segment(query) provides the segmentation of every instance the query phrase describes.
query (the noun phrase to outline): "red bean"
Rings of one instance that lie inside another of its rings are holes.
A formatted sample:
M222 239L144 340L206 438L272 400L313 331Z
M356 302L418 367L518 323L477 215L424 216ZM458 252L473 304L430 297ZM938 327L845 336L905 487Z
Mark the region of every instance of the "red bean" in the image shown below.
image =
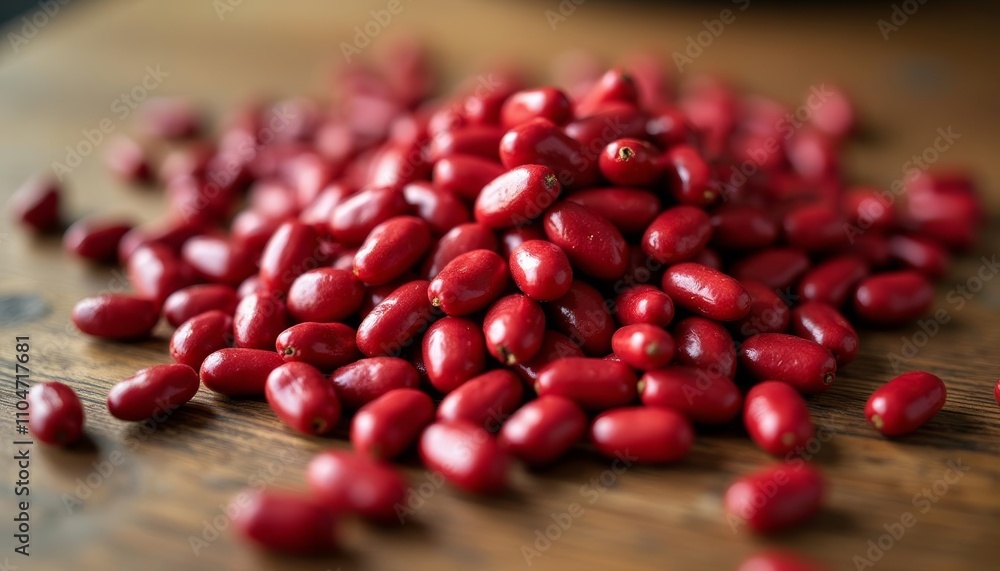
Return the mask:
M875 429L887 436L900 436L914 431L926 423L938 413L946 402L947 392L945 384L935 375L920 371L914 371L899 375L877 389L869 398L865 407L865 416Z
M745 338L759 333L781 333L788 329L790 319L788 306L778 294L762 283L750 280L740 282L750 295L751 299L751 306L748 315L736 323L738 332Z
M431 231L427 223L417 217L403 216L393 218L375 227L358 250L354 259L354 274L367 285L384 285L398 278L420 260L431 244Z
M627 269L626 243L622 235L614 225L598 213L584 206L571 202L564 201L555 205L546 212L544 219L544 230L549 240L563 250L575 268L588 275L602 279L616 279L622 277Z
M426 222L435 235L442 235L455 226L462 223L469 222L471 217L469 209L460 197L451 191L441 190L424 181L417 181L406 185L403 189L404 197L419 217Z
M437 418L441 421L467 421L479 427L483 427L492 432L496 432L504 421L518 408L522 401L523 391L521 380L512 371L498 369L483 374L469 380L448 394L441 402L437 411Z
M94 218L83 218L70 226L66 231L63 238L63 245L66 250L82 258L95 262L104 263L116 261L119 243L124 236L133 228L132 223L111 219L105 220Z
M565 358L555 360L540 371L535 383L535 389L539 396L556 395L569 398L587 410L603 410L632 403L636 400L638 379L633 371L624 363L594 358Z
M902 214L906 228L917 233L937 240L951 249L964 250L972 246L975 242L980 229L983 210L978 198L972 193L967 191L953 192L926 191L920 192L911 190L906 195L907 199L903 204Z
M235 286L256 272L255 252L246 249L250 246L242 245L234 239L230 240L216 236L195 236L185 242L181 253L183 261L203 280L224 285Z
M546 323L544 313L538 303L521 294L511 294L496 301L487 312L483 321L483 329L487 349L492 356L505 365L511 366L528 361L540 350L543 341Z
M747 525L752 532L769 533L795 527L812 517L820 508L825 492L825 484L820 473L808 464L800 464L795 467L782 463L765 467L738 479L726 490L724 502L727 515Z
M712 230L712 243L719 248L726 250L739 251L756 250L770 246L775 242L778 236L778 228L771 216L764 208L748 204L729 204L716 209L710 219Z
M868 274L868 268L865 260L858 256L849 254L830 258L810 269L802 278L798 285L799 295L805 300L821 302L837 307L842 306L850 294L853 287Z
M792 316L793 331L800 337L814 341L830 351L836 359L838 366L842 366L854 360L859 347L859 338L852 325L840 312L826 304L818 302L807 302L793 309Z
M471 155L496 161L499 157L498 152L505 131L496 125L469 125L450 131L446 131L435 134L428 149L428 158L433 162L458 155Z
M605 179L618 186L646 187L651 185L660 177L660 166L657 157L658 151L650 144L642 140L625 138L613 141L604 148L599 157L598 162L600 170Z
M513 368L529 385L533 385L539 371L554 360L567 357L583 357L584 353L579 346L563 334L546 329L541 346L536 354L530 359L524 362L515 364Z
M115 294L104 294L86 298L76 304L72 312L72 322L81 332L96 337L118 340L140 339L149 335L159 319L160 311L159 305L152 300L131 296Z
M699 317L689 317L677 323L673 330L676 349L676 359L678 363L703 370L713 377L720 376L732 379L736 372L736 350L732 338L725 328L715 322Z
M561 191L561 186L553 170L546 166L535 164L526 164L522 166L515 166L484 186L475 201L474 212L476 221L492 229L499 229L527 224L540 216L549 206L555 202Z
M635 324L624 326L617 330L612 339L612 347L614 352L622 362L635 369L646 371L663 367L669 364L673 359L675 348L674 340L669 333L660 327L648 324Z
M162 305L169 295L193 282L191 276L185 272L181 262L173 252L165 246L157 244L150 244L136 249L126 262L126 272L129 282L138 295L154 301L158 305Z
M246 489L238 494L234 501L243 508L235 512L233 519L234 528L248 540L268 550L294 555L315 555L332 551L336 545L336 522L334 514L311 498L270 490Z
M555 176L560 186L568 188L584 188L592 186L599 180L600 174L597 160L587 159L583 146L555 124L546 119L539 118L529 121L507 131L500 142L499 151L501 161L506 168L514 170L524 165L538 165L546 167L546 172ZM601 146L609 142L605 141Z
M726 376L714 375L707 371L685 366L671 366L648 371L639 380L639 391L642 402L647 406L671 408L683 414L693 422L703 424L720 424L727 423L739 414L742 397L736 384Z
M85 416L81 402L71 387L59 382L51 381L34 384L28 392L27 397L30 431L37 439L48 444L65 445L72 444L82 435Z
M356 513L370 520L380 523L390 523L397 519L396 505L404 505L407 488L406 482L400 473L389 465L369 457L340 450L327 450L315 456L309 463L306 477L310 490L327 509L334 513Z
M672 321L674 314L674 306L672 300L664 293L655 287L647 285L638 285L620 292L615 301L618 320L623 326L642 323L665 327Z
M500 120L503 128L509 130L521 125L533 119L540 118L546 119L558 125L563 124L572 118L573 112L569 98L560 90L550 87L523 90L512 94L503 104L500 111Z
M611 314L601 294L591 286L580 281L574 281L568 293L564 296L546 305L547 320L590 355L603 355L610 351L612 337L616 328Z
M827 571L825 567L792 553L771 549L753 555L743 561L736 571Z
M856 187L848 190L841 196L841 206L847 219L855 227L849 228L849 239L854 238L856 234L869 231L882 232L893 230L897 224L893 203L884 197L892 196L888 191L867 187Z
M907 268L917 270L929 278L933 279L942 277L947 271L950 261L950 255L947 249L933 239L917 235L898 235L890 238L888 243L891 257Z
M845 220L838 211L824 204L815 204L800 207L788 212L783 219L783 225L786 241L796 247L812 252L823 252L840 249L848 244L848 235L845 229Z
M419 446L420 456L425 466L444 475L449 483L469 492L478 493L497 493L503 491L507 486L510 461L508 456L485 430L465 421L453 421L449 422L437 422L426 428L421 436Z
M336 370L331 378L343 405L350 409L358 409L391 390L401 388L416 388L419 384L419 376L413 366L405 360L400 358L383 356L357 360Z
M429 381L439 392L448 393L456 389L470 379L478 375L484 370L486 362L486 348L482 330L478 323L468 319L453 317L444 317L430 326L422 341L422 355Z
M542 240L528 240L516 248L510 255L510 272L516 285L527 295L537 301L551 301L561 297L567 293L572 283L573 275L569 260L563 250L556 245Z
M749 294L737 280L718 271L696 263L681 263L669 267L663 278L663 290L678 305L709 318L721 321L734 321L745 317L750 310L751 298Z
M604 73L591 87L588 91L576 104L575 111L578 116L587 116L595 112L608 103L625 103L635 105L638 100L638 92L634 81L628 73L621 69L613 68Z
M189 401L197 393L199 386L199 377L197 372L186 364L166 364L142 369L113 386L107 395L107 407L110 414L119 419L129 421L139 421L157 417L161 414L169 415L173 410Z
M495 160L469 155L462 155L456 154L439 159L434 165L432 179L434 185L437 190L451 192L471 202L475 200L482 189L489 183L504 173L506 169Z
M140 227L134 228L125 235L119 243L118 256L120 260L127 260L138 247L151 244L160 244L169 248L175 253L179 253L182 247L189 239L206 231L207 227L203 221L195 220L172 219L152 227Z
M509 273L507 262L495 252L488 250L476 250L459 255L446 265L430 284L426 291L430 304L449 315L458 316L474 313L486 307L502 293L508 282Z
M762 251L745 258L733 266L732 275L740 281L752 280L761 282L773 289L785 290L795 284L798 280L810 267L809 258L800 250L789 248L775 248Z
M233 315L238 302L237 293L232 287L220 284L200 284L184 288L173 293L164 301L163 313L170 325L177 327L196 316L209 311L219 311L229 316Z
M624 234L638 234L645 230L656 217L661 209L661 203L659 197L654 193L648 190L632 188L606 187L604 188L593 188L575 192L566 197L567 201L576 203L587 207L596 212L600 213Z
M355 450L379 459L390 460L400 455L416 442L422 430L433 421L435 414L435 406L429 396L418 389L408 388L399 388L390 390L361 407L355 414L351 424L350 439Z
M375 226L393 217L405 214L409 207L401 190L393 188L382 188L380 189L365 189L347 198L334 209L330 225L330 230L334 239L348 245L360 245Z
M332 268L320 268L305 273L296 278L288 292L287 299L287 311L296 320L302 322L332 322L344 320L358 311L361 305L365 291L363 284L349 271Z
M333 384L316 368L304 362L286 362L269 373L265 385L265 396L272 410L285 423L292 428L305 434L314 435L326 434L335 428L341 416L341 406Z
M793 386L777 381L765 381L755 386L747 393L744 409L744 424L753 441L767 452L776 456L783 456L807 445L814 436L815 428L810 418L806 402Z
M583 410L571 400L557 396L543 396L529 402L517 410L504 424L499 433L498 442L501 448L531 466L540 466L549 464L560 458L575 444L581 439L587 428L587 418Z
M277 336L289 326L285 304L277 295L270 292L261 292L252 294L242 299L237 306L233 323L235 343L236 347L273 350Z
M861 281L854 294L854 309L861 318L877 325L887 326L902 325L913 321L925 313L930 307L933 301L933 289L929 281L920 273L913 271L900 271L875 274Z
M650 224L642 238L642 248L644 253L662 263L671 264L690 259L704 249L710 239L712 231L707 213L698 208L687 206L676 206L663 212Z
M514 227L503 230L500 238L501 254L509 259L514 250L525 242L531 240L547 240L546 236L539 222L531 225Z
M652 407L624 407L606 411L593 420L590 431L591 439L598 452L607 457L650 464L659 464L679 461L687 455L693 443L694 431L689 421L679 413L671 409Z
M996 402L997 400L998 405L1000 405L1000 379L998 379L994 387L994 395Z
M428 297L428 282L418 280L403 285L394 290L371 310L358 327L357 346L366 356L373 357L379 355L398 355L422 332L436 319L435 311Z
M318 245L318 236L314 227L297 221L290 221L281 225L268 242L260 260L260 276L262 285L267 289L282 293L287 293L293 281L300 275L316 267L322 260L317 259Z
M233 320L231 316L221 311L211 310L197 315L184 322L174 333L171 338L169 349L171 357L178 363L187 365L197 371L203 362L212 352L231 346L233 339Z
M266 380L270 372L284 363L280 355L270 350L235 348L223 348L209 355L203 362L200 369L200 378L205 387L215 392L229 396L256 396L264 394Z
M803 393L810 394L822 392L828 389L835 379L836 361L830 351L814 341L780 333L762 333L746 339L740 349L740 362L742 367L759 380L777 380L791 385Z
M661 158L662 167L670 182L670 192L679 203L694 206L706 206L716 201L720 194L710 186L712 175L710 168L698 150L693 146L682 144L668 149Z
M55 180L42 176L37 176L27 181L12 195L7 204L12 219L37 232L45 232L55 229L60 221L60 188Z
M633 105L622 103L607 103L595 112L567 124L564 129L566 134L580 145L580 150L584 155L576 160L583 167L589 167L589 162L597 163L598 154L609 143L618 138L643 138L647 137L646 126L648 115Z
M288 328L276 338L276 350L286 362L301 361L309 364L323 371L330 371L354 361L362 356L356 345L356 331L349 326L339 323L327 323L305 322Z
M421 273L425 279L433 280L447 264L460 255L475 250L485 250L496 251L498 246L497 238L489 228L478 223L469 223L456 226L449 231L431 248L423 266Z

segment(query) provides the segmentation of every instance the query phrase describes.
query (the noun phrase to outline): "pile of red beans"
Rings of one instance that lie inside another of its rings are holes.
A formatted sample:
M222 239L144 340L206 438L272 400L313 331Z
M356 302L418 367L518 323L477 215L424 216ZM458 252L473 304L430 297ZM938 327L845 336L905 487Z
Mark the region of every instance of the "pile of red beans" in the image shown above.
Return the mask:
M382 523L397 521L408 483L390 461L416 448L423 463L456 487L479 494L504 491L513 460L532 466L551 464L582 445L610 458L625 452L642 464L681 462L692 447L697 427L742 421L752 441L772 455L785 457L815 437L805 396L829 390L860 349L855 324L905 326L930 309L934 280L945 274L951 254L974 245L983 212L966 175L915 170L890 190L848 183L840 166L840 152L857 124L846 94L828 86L823 104L792 111L776 101L742 94L717 77L692 80L675 93L661 68L643 59L594 77L582 71L567 88L532 88L516 73L501 70L477 77L448 97L432 97L432 73L423 53L406 49L379 63L341 72L333 104L298 98L238 109L215 140L199 139L200 119L187 105L161 101L139 118L143 135L171 140L188 137L157 165L136 140L120 138L106 148L108 168L124 181L164 183L169 213L159 225L136 227L118 219L84 218L65 231L65 248L84 259L123 264L134 293L97 295L78 302L71 318L85 335L123 341L145 338L164 317L173 328L169 364L154 365L112 386L107 411L121 420L140 421L182 405L203 388L228 397L264 396L275 415L293 431L320 436L348 424L353 453L337 449L319 454L308 466L309 494L257 493L235 526L264 547L299 554L331 548L335 519L348 512ZM725 510L758 532L797 526L820 508L825 482L814 466L777 463L736 480L724 496ZM911 371L875 390L864 412L875 429L891 437L915 430L945 405L945 385L932 374ZM84 412L71 388L49 382L31 389L31 428L41 441L68 444L81 433ZM39 178L17 193L13 210L25 224L44 231L58 224L58 187ZM770 485L776 492L761 505L752 499Z

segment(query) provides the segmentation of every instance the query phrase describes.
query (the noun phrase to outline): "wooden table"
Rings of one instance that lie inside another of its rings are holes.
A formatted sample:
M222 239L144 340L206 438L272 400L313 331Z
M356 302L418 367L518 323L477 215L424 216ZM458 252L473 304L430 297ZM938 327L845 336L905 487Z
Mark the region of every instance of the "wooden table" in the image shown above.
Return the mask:
M130 346L83 339L68 323L70 308L83 294L121 287L121 277L65 258L56 238L34 239L14 229L5 218L0 227L0 296L34 295L48 306L43 316L0 325L0 359L4 368L3 411L2 561L23 570L86 569L516 569L528 564L523 549L538 549L530 568L727 569L764 546L779 546L810 555L836 569L852 569L881 540L883 550L877 569L989 569L1000 559L1000 411L992 397L992 383L1000 373L1000 280L991 280L960 310L946 295L981 269L980 257L997 255L997 232L987 235L980 250L959 260L940 287L937 304L951 319L902 365L944 377L950 393L945 410L916 434L888 442L865 425L861 409L871 390L894 375L887 354L901 352L904 339L923 341L918 328L863 333L863 350L829 392L811 400L813 415L829 438L818 444L814 460L830 479L829 501L819 517L795 532L764 540L728 527L720 509L721 496L730 479L770 460L734 430L700 436L689 460L673 468L632 467L616 475L608 461L582 453L542 474L516 471L512 493L496 499L471 498L431 484L417 512L401 530L375 530L353 522L345 525L342 554L325 560L299 561L259 554L222 530L226 505L234 491L249 485L302 488L304 467L312 453L342 442L293 436L258 402L229 401L206 392L151 430L108 418L103 397L113 382L148 364L166 362L167 328L155 340ZM256 94L324 93L327 66L341 58L338 46L387 2L242 2L220 18L212 1L194 2L93 2L65 7L25 43L0 47L0 199L29 175L66 156L64 148L107 117L126 130L109 105L156 64L169 73L155 93L190 95L217 111ZM937 129L951 127L962 136L940 159L976 169L994 216L1000 207L1000 119L994 15L927 2L885 41L876 21L892 17L890 2L833 13L754 4L736 16L681 76L712 69L731 74L747 87L794 103L812 85L833 78L855 93L870 134L851 148L848 168L861 179L885 186L900 176L904 161L933 143ZM721 6L583 3L553 30L545 13L559 3L404 1L400 11L372 43L375 51L389 38L410 31L430 39L450 77L475 70L502 55L543 73L553 53L581 46L607 57L648 46L668 56L720 14ZM30 446L30 559L14 554L14 435L11 377L15 335L31 336L32 380L59 379L77 388L87 410L87 443L69 450ZM69 177L68 211L74 215L112 211L153 218L162 199L109 182L96 156L89 156ZM575 503L583 508L554 542L535 541ZM916 521L898 540L881 537L908 515ZM414 462L407 470L416 490L428 480ZM215 538L194 554L189 537ZM948 464L968 467L957 480ZM934 500L914 499L925 488Z

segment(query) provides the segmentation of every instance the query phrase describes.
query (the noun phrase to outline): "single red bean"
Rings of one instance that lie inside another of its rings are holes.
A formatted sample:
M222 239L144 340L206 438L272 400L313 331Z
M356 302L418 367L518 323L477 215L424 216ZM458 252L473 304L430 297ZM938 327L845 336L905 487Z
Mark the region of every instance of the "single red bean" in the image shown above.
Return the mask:
M324 260L317 260L319 238L314 227L298 221L289 221L280 226L268 242L260 261L260 276L262 285L269 290L286 294L293 281L300 275L313 268Z
M994 395L996 402L997 400L998 405L1000 405L1000 379L998 379L994 387Z
M523 396L522 384L519 378L510 370L498 369L483 374L469 380L444 397L437 410L438 421L466 421L492 432L497 432L505 421L521 404Z
M449 483L469 492L478 493L499 493L507 487L510 459L506 452L500 448L496 441L486 430L466 421L451 421L449 422L437 422L427 427L421 436L419 444L420 457L427 468L441 473Z
M577 103L575 107L576 115L584 117L590 115L609 103L624 103L635 105L638 101L638 92L635 82L630 74L623 69L613 68L604 73L591 87L587 92Z
M600 175L596 152L588 159L582 144L572 138L557 125L546 119L539 118L529 121L507 131L500 142L499 151L501 162L508 169L531 165L546 167L547 174L552 174L560 186L568 188L584 188L593 186L598 182ZM610 141L604 141L602 147Z
M422 430L433 421L435 414L435 405L427 394L417 389L409 388L399 388L390 390L361 407L353 417L350 430L350 440L355 450L379 459L390 460L400 455L416 442Z
M627 270L626 243L621 233L610 221L591 209L572 202L562 201L550 208L544 216L544 231L549 240L563 250L575 268L588 275L602 279L616 279L622 277Z
M438 315L428 298L428 282L419 280L406 283L392 291L365 316L358 328L357 344L362 353L370 357L381 355L399 355L421 332L425 331Z
M169 295L193 282L192 276L186 272L181 262L173 252L165 246L157 244L150 244L136 249L126 262L126 274L130 284L139 296L152 300L161 306Z
M655 325L640 323L641 324L626 325L617 330L612 339L612 347L615 355L624 363L635 369L646 371L663 367L669 364L673 359L675 348L674 340L668 332Z
M565 358L555 360L540 371L535 383L535 389L539 396L554 395L567 397L587 410L603 410L632 403L636 400L638 379L632 369L620 362L593 358Z
M421 259L431 243L431 230L427 223L419 218L408 216L391 218L375 227L358 250L354 259L354 274L367 285L383 285L393 281L407 271Z
M500 163L495 160L469 155L454 155L444 157L434 163L432 179L435 188L441 191L451 192L470 202L475 201L481 190L489 183L503 174L506 170Z
M697 149L691 145L683 144L668 149L661 157L662 168L670 183L670 192L677 201L682 204L696 206L706 206L716 201L720 194L711 186L712 178L712 173L708 164Z
M448 393L456 389L470 379L478 375L484 370L486 362L486 347L482 330L476 322L468 319L453 317L445 317L435 322L427 331L422 340L422 356L428 378L431 384L442 393Z
M604 187L602 188L593 188L575 192L566 197L567 201L582 205L602 214L606 218L624 234L637 234L643 232L656 217L661 210L661 203L659 197L651 191L635 188Z
M391 390L401 388L416 388L419 384L419 376L413 366L407 361L400 358L383 356L362 359L341 367L333 373L331 380L343 405L350 409L358 409Z
M884 326L902 325L913 321L925 313L933 302L933 289L931 283L919 272L908 270L907 271L887 272L873 275L861 281L854 293L854 308L858 315L868 322Z
M160 309L157 303L151 300L132 296L113 294L104 294L86 298L76 304L72 312L72 321L81 332L96 337L119 340L138 339L149 335L159 319Z
M969 191L953 192L927 191L922 192L908 191L902 206L902 215L906 228L920 235L926 236L937 240L951 249L964 250L975 244L981 225L984 210L975 194Z
M264 394L266 380L270 372L284 363L280 355L270 350L235 348L225 348L212 353L204 359L200 369L200 378L205 387L215 392L229 396L256 396Z
M42 442L55 445L67 445L76 441L83 432L84 414L82 404L73 389L61 382L51 381L34 384L28 392L27 399L29 415L29 427L32 435Z
M731 274L739 281L752 280L761 282L774 289L784 290L794 285L810 267L810 261L807 255L800 250L792 248L772 248L753 254L743 259L732 267Z
M133 228L131 223L114 219L104 220L93 218L83 218L70 226L66 231L63 237L63 245L66 250L80 257L91 261L103 263L116 261L119 243L124 236Z
M221 187L203 177L189 176L182 176L170 180L167 184L165 190L168 201L168 211L174 216L186 221L198 221L204 224L215 224L223 221L229 217L237 198L235 188L228 186Z
M430 284L427 290L427 297L433 306L452 316L459 316L474 313L486 307L503 292L508 282L509 274L507 263L501 256L491 250L476 250L459 255L446 265Z
M397 519L396 506L404 505L407 488L406 482L400 473L390 465L369 457L341 450L327 450L315 456L308 465L306 478L311 492L326 508L334 513L356 513L367 519L380 523L390 523Z
M735 375L737 366L736 351L732 338L726 329L716 322L699 317L689 317L677 323L673 330L676 349L676 359L679 364L690 366L706 371L712 377L720 376L732 379Z
M232 520L235 529L248 540L268 550L294 555L315 555L330 552L336 547L336 520L333 513L312 498L269 490L248 489L239 493L234 501L243 508L236 511Z
M499 157L498 152L505 131L497 125L469 125L454 130L437 133L432 139L427 152L429 159L433 162L457 155L471 155L496 161Z
M899 375L877 389L869 398L865 407L865 416L875 429L887 436L900 436L914 431L925 424L939 412L946 402L947 392L945 384L935 375L920 371L913 371Z
M12 195L7 204L12 219L36 232L45 232L55 229L60 221L60 187L56 181L44 176L37 176L28 180Z
M726 513L744 523L753 531L759 533L769 533L797 526L812 517L820 508L825 492L825 483L820 473L808 464L801 464L794 468L783 462L763 468L738 479L730 485L725 494L724 502Z
M946 248L933 239L917 235L897 235L890 238L888 243L891 257L905 267L919 271L929 278L934 279L942 277L947 271L950 261L950 254Z
M772 455L783 456L807 445L814 436L815 430L805 401L795 388L785 383L776 381L765 381L751 388L746 397L744 409L744 424L752 440L760 447Z
M498 246L497 238L491 230L485 226L478 223L459 224L449 231L431 248L423 266L422 273L423 277L429 280L433 280L447 264L460 255L475 250L485 250L496 251Z
M351 189L341 183L332 183L322 188L312 200L304 204L299 216L299 221L312 226L321 234L327 234L329 230L329 222L336 207L344 201L351 193Z
M651 185L660 177L661 169L658 159L658 151L650 144L644 141L636 139L619 139L608 144L601 153L598 159L599 168L603 176L614 185L638 187L646 187Z
M848 244L848 235L845 231L846 222L842 215L835 209L825 204L814 204L797 208L784 215L783 224L785 238L789 244L810 252L825 252L842 248Z
M229 316L234 314L238 301L237 292L230 286L219 284L199 284L184 288L173 293L164 301L163 313L170 325L177 327L196 316L209 311L219 311Z
M734 321L745 317L750 310L751 298L748 292L736 279L703 265L688 262L671 266L664 275L662 283L663 289L676 304L707 317L720 321Z
M540 223L530 225L508 228L502 231L500 238L500 248L499 253L509 259L514 250L526 241L533 240L547 240L545 233Z
M827 568L793 553L771 549L752 555L742 562L736 571L828 571Z
M305 322L290 327L282 332L276 339L276 350L286 362L301 361L309 364L323 371L330 371L354 361L362 356L356 345L356 332L352 327L339 323L327 323Z
M252 294L240 300L235 312L233 326L235 347L273 350L277 336L289 326L285 304L276 294L267 291Z
M836 309L824 303L810 301L797 306L792 312L791 318L794 332L800 337L814 341L830 351L836 359L838 366L843 366L853 361L859 348L859 340L858 335L848 320Z
M512 252L510 258L510 272L516 285L527 295L537 301L551 301L561 297L567 293L572 283L573 275L569 260L561 248L553 243L541 240L530 240L523 243Z
M647 285L638 285L623 291L617 296L615 301L616 313L618 320L623 326L642 323L665 327L672 321L675 312L673 303L669 296L653 286Z
M326 434L335 428L341 417L341 406L333 384L316 368L304 362L286 362L269 373L265 385L265 396L273 412L290 427L305 434L314 435Z
M850 239L861 233L871 230L875 232L885 232L895 229L897 223L895 211L892 206L896 199L892 194L885 190L867 187L856 187L846 191L841 198L841 206L848 222L855 226L847 231ZM885 197L891 197L891 202Z
M393 188L380 188L378 189L365 189L347 198L334 209L330 224L330 230L334 239L348 245L360 245L375 226L393 217L407 213L409 207L401 190Z
M564 296L547 304L546 308L547 320L579 346L589 355L604 355L610 351L612 337L616 328L614 320L602 295L593 287L581 281L574 281L568 293Z
M501 448L531 466L540 466L549 464L560 458L575 444L581 439L587 428L587 418L582 409L571 400L558 396L542 396L527 403L512 414L503 425L498 436L498 443Z
M252 211L257 212L267 218L282 220L298 216L299 208L292 188L283 182L275 180L259 180L252 185L248 192L249 207Z
M830 351L813 341L790 335L778 333L763 333L747 338L740 349L740 362L742 367L758 380L777 380L791 385L803 393L812 394L826 391L835 379L836 361Z
M530 359L524 362L515 364L513 368L529 385L533 385L539 371L547 365L557 359L569 357L584 357L584 353L580 347L563 334L546 329L541 346L535 355Z
M470 221L470 211L463 200L453 192L439 189L424 181L417 181L406 185L403 189L405 199L419 217L425 221L436 235L442 235L455 226Z
M641 377L638 384L640 397L644 405L670 408L682 413L693 422L704 424L720 424L727 423L739 414L742 397L738 386L726 376L714 375L704 370L685 366L670 366L659 369L648 371Z
M651 464L671 463L683 459L688 453L693 443L694 431L689 421L678 412L667 408L649 407L624 407L606 411L593 420L590 431L591 439L598 452L609 458L626 458L630 461Z
M203 362L209 355L218 350L229 347L233 341L233 321L232 316L222 311L212 310L200 313L181 324L173 334L170 341L169 352L175 362L188 366L197 371Z
M257 268L255 260L257 254L238 242L218 236L195 236L184 243L181 254L182 258L198 277L209 282L235 286L256 272Z
M643 252L662 263L672 264L689 259L696 255L707 245L712 233L708 215L701 209L690 206L676 206L661 213L646 230L642 239Z
M751 296L751 307L747 316L735 323L736 329L744 338L760 333L781 333L787 330L790 322L789 307L779 295L763 283L751 280L740 282Z
M362 182L362 186L369 186L375 188L401 188L412 182L429 178L430 172L430 164L422 146L423 141L409 141L401 144L390 140L377 149L373 156L367 170L367 175Z
M675 107L670 106L666 107L659 107L649 118L646 125L646 131L653 141L662 148L666 149L685 144L693 144L695 140L695 134L683 112Z
M487 312L483 321L483 330L486 342L486 347L490 354L501 363L510 366L529 361L540 350L544 337L546 322L544 313L538 303L521 294L511 294L496 301Z
M191 238L205 232L208 228L204 221L198 220L173 219L160 223L153 227L140 227L134 228L123 236L118 246L118 257L120 261L127 260L135 250L144 245L159 244L166 246L176 253L180 252L183 245Z
M855 255L849 254L830 258L810 269L802 278L798 285L798 293L804 300L822 302L835 307L842 306L850 294L853 287L861 280L868 275L868 268L864 259Z
M361 305L365 292L365 287L350 271L332 268L320 268L302 274L293 282L287 296L287 311L294 319L301 322L334 322L343 320L357 312Z
M536 118L546 119L558 125L564 124L573 117L573 112L571 103L567 95L558 89L550 87L535 88L516 92L506 99L500 110L500 121L503 128L509 130Z
M561 186L553 170L547 166L535 164L526 164L522 166L513 166L507 171L484 186L475 201L474 212L476 221L492 229L501 229L513 226L525 225L542 215L548 207L555 202L561 191Z
M110 414L119 419L129 421L139 421L156 417L160 414L169 414L175 409L191 400L199 389L199 377L197 372L189 366L184 364L155 365L141 370L111 387L107 397L107 407Z
M889 263L891 254L889 249L888 240L885 236L872 233L866 233L855 237L851 246L848 250L851 254L855 255L863 259L870 269L877 269L885 267Z
M727 204L715 210L710 219L710 224L712 228L712 244L724 250L739 251L756 250L770 246L778 239L778 228L768 211L761 207L748 204Z

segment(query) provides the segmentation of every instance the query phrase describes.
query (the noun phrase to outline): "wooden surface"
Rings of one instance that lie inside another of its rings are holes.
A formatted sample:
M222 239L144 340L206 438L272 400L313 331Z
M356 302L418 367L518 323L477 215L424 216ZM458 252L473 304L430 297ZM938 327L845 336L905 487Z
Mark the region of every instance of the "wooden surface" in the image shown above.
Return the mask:
M62 257L57 239L33 239L11 228L5 216L0 225L0 296L35 295L49 308L41 317L0 325L0 358L4 372L1 425L3 468L0 560L23 570L78 569L517 569L527 565L522 549L576 501L584 511L530 566L541 569L729 569L763 546L779 546L810 555L836 569L851 569L887 529L911 512L917 521L875 564L877 569L990 569L1000 558L1000 410L992 398L992 383L1000 373L1000 279L992 280L961 310L947 300L947 292L980 271L980 256L997 254L997 232L989 233L980 250L958 261L939 289L937 304L952 318L902 366L940 374L949 387L948 405L931 423L911 436L888 442L865 425L861 408L870 391L893 375L887 354L901 352L902 338L922 340L915 327L863 334L863 350L827 393L810 400L815 419L831 436L814 455L830 482L829 500L819 517L795 532L764 540L726 526L720 497L731 478L772 460L733 429L700 436L688 461L671 468L634 467L613 475L609 461L583 453L542 474L516 471L512 493L496 499L469 498L445 487L434 491L401 530L376 530L352 522L345 525L342 554L324 560L298 561L259 554L224 531L196 556L188 541L218 517L234 491L253 483L300 489L309 455L340 441L295 437L260 402L230 401L204 391L152 431L108 418L103 397L111 384L143 366L167 361L165 327L154 341L128 346L84 339L69 326L70 307L84 294L121 287L122 277ZM256 94L324 93L327 67L340 59L339 44L386 2L267 2L246 0L220 20L211 1L191 2L94 2L66 7L15 53L7 42L0 51L0 200L30 174L44 169L110 112L111 100L140 81L146 66L159 64L169 74L156 93L190 95L215 111ZM933 143L937 129L951 127L962 136L940 162L968 165L978 173L995 218L1000 204L1000 115L994 16L929 2L884 41L875 22L892 14L889 2L831 14L753 4L735 18L682 76L706 70L725 71L748 87L795 103L811 84L835 78L856 94L870 134L851 148L848 169L860 179L886 185L901 175L903 162ZM595 1L581 5L552 31L544 13L558 2L408 2L369 49L376 50L388 38L408 31L429 38L451 78L503 56L544 73L553 54L569 47L586 47L608 58L644 46L670 55L722 8L693 4L674 8ZM32 381L59 379L75 387L86 405L88 443L70 450L31 446L31 558L13 554L13 418L11 378L15 335L31 335ZM69 178L68 211L75 215L108 210L153 219L161 199L110 182L92 155ZM949 461L969 467L952 485L934 484L947 475ZM407 471L415 487L428 480L414 462ZM88 496L67 511L64 494ZM936 501L915 503L914 496L927 488Z

